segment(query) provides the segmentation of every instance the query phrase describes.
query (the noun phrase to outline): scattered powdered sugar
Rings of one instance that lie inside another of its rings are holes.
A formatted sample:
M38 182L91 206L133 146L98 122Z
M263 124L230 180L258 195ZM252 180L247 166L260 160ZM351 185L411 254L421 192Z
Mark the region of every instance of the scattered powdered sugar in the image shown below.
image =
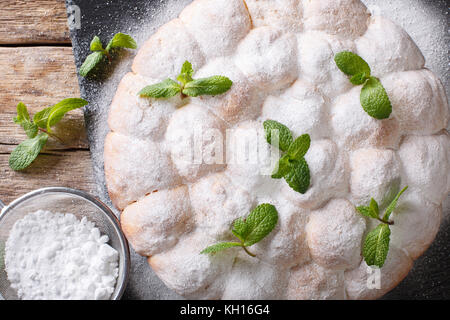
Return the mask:
M109 237L101 234L98 228L84 217L80 221L72 214L55 213L40 210L29 214L15 223L6 242L5 255L5 263L8 276L12 288L16 289L19 298L26 300L105 300L109 299L114 290L118 275L118 252L107 244Z
M426 60L426 67L436 73L443 83L448 97L450 94L450 63L449 46L450 34L448 30L448 1L443 0L362 0L374 14L383 16L391 20L404 29L409 34L420 49Z

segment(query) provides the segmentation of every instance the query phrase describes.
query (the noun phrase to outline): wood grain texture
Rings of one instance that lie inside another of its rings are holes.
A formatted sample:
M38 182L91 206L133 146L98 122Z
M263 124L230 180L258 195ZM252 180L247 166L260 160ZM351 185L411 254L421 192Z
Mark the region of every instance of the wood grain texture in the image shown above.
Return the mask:
M44 151L30 167L21 172L15 172L9 168L8 163L9 154L18 144L26 138L22 128L11 121L15 115L17 103L21 101L27 105L31 115L45 107L69 97L79 97L79 91L71 47L19 47L17 48L0 48L0 66L3 71L3 76L0 82L0 175L2 182L0 186L0 199L7 203L25 193L38 188L52 186L66 186L91 192L95 190L91 163L84 123L84 118L81 110L73 110L56 126L54 132L65 142L63 143L51 138Z
M18 102L22 101L28 108L31 115L45 107L56 103L65 98L80 96L71 48L59 47L23 47L21 48L0 48L0 64L4 71L0 87L0 143L7 144L19 144L25 137L23 130L12 122L12 118L16 115L16 107ZM87 148L87 143L84 125L84 119L81 110L75 110L68 114L54 131L60 135L63 140L73 147Z
M2 179L0 186L0 195L3 201L7 204L16 198L26 193L39 188L54 186L61 186L73 188L85 191L91 193L95 193L96 187L95 183L92 179L93 175L91 167L90 152L82 150L67 150L60 152L44 151L35 161L32 165L23 171L19 172L15 172L9 169L8 164L9 153L14 146L0 146L0 175Z
M67 15L64 0L0 0L0 44L16 44L49 43L70 43L69 32L67 21Z
M0 102L2 106L10 107L10 104L15 104L19 97L26 104L33 108L52 103L56 100L65 98L69 96L79 96L79 90L77 81L73 55L71 47L27 47L5 48L0 48L0 64L2 67L2 81L0 81Z

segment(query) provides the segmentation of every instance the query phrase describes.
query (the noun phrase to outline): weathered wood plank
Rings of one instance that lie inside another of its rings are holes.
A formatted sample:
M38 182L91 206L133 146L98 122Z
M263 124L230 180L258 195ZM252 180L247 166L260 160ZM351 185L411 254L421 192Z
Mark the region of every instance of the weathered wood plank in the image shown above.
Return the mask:
M19 144L25 137L23 130L12 122L12 118L16 115L16 104L21 101L27 105L32 115L46 106L51 105L65 98L80 96L71 48L59 47L24 47L22 48L0 48L0 65L3 69L2 80L0 84L0 143L9 144ZM68 144L73 147L87 148L87 144L83 118L81 110L75 110L68 114L56 129L56 133Z
M23 171L19 172L12 171L8 166L9 151L13 149L8 146L0 146L0 174L2 183L0 185L0 197L3 202L8 203L20 196L33 190L44 187L57 186L69 187L86 191L90 193L95 193L96 187L94 182L89 151L81 150L58 152L45 152L39 156L31 166Z
M0 44L46 43L70 43L69 32L67 21L67 15L64 0L2 0L0 3Z
M2 81L0 81L0 103L2 107L10 107L11 104L15 105L18 99L22 99L25 104L39 108L39 106L54 103L56 100L65 98L69 96L78 96L79 92L73 55L71 47L18 47L14 48L0 48L0 64L2 67Z

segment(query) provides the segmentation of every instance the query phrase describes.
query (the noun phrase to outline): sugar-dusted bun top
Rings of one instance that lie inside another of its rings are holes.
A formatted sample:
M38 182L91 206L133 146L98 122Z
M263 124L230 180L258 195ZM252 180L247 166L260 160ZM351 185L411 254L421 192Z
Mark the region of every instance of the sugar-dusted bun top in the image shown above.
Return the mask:
M148 258L149 264L168 287L188 298L213 299L339 299L378 298L396 286L434 239L440 224L443 200L450 190L450 139L446 129L449 119L448 101L441 83L432 72L424 68L424 57L406 32L389 20L369 14L365 6L358 0L195 0L175 19L164 25L142 45L134 61L131 72L122 79L110 109L108 124L111 130L105 141L105 170L108 189L113 202L122 212L121 221L124 232L135 250ZM294 138L306 133L311 136L311 146L305 157L310 169L311 185L305 194L296 193L284 180L272 179L270 165L276 150L265 140L263 122L269 119L283 123L293 132ZM382 281L379 290L367 287L368 268L361 255L362 240L375 223L357 213L354 205L367 205L372 197L383 207L402 186L410 186L392 216L395 221L388 257L382 269ZM375 120L361 108L360 86L353 86L336 65L333 57L340 51L352 51L363 58L384 86L392 103L393 112L387 120ZM185 59L190 61L195 71L194 78L222 75L234 81L231 89L223 95L163 99L141 98L137 93L144 87L177 76ZM274 230L265 238L251 248L256 257L251 257L238 247L209 256L199 253L209 245L234 238L229 228L237 218L244 217L260 203L272 203L278 211L279 220ZM251 150L257 150L257 162L252 154ZM243 143L240 150L232 147Z

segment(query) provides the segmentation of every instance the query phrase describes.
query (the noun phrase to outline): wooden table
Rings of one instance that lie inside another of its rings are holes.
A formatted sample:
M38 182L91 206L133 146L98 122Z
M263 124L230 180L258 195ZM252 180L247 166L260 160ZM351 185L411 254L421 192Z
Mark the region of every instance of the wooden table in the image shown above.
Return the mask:
M32 114L67 97L80 97L67 22L67 16L64 0L1 0L0 5L0 68L1 72L0 89L0 199L7 203L34 189L51 186L66 186L90 192L95 192L89 148L86 137L82 110L71 111L56 129L65 142L64 144L51 140L36 161L28 168L21 172L15 172L8 167L8 159L11 152L18 144L26 138L22 128L13 123L12 119L15 115L17 103L21 101L27 105Z

